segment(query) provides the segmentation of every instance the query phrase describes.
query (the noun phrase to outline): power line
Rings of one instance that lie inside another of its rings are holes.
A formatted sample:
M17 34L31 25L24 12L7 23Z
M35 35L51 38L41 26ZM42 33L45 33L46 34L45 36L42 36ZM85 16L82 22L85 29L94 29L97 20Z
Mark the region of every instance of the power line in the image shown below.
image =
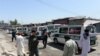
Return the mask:
M60 11L70 13L71 14L80 15L80 14L70 11L71 10L60 8L62 7L55 6L51 4L47 3L42 0L34 0L36 1L47 6L55 9Z

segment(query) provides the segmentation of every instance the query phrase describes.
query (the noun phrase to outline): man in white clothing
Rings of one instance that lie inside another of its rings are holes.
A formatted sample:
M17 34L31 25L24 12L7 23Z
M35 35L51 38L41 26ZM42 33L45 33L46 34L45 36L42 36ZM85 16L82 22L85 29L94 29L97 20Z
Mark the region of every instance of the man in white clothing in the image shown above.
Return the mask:
M87 56L89 51L90 51L90 37L89 30L87 28L84 32L83 37L82 36L80 40L82 52L81 56Z
M76 42L69 37L70 36L65 36L66 42L64 47L64 51L63 56L74 56L77 51L77 46Z
M24 39L22 35L22 33L18 33L16 40L16 42L17 52L18 56L25 56L24 45L23 46L24 42Z

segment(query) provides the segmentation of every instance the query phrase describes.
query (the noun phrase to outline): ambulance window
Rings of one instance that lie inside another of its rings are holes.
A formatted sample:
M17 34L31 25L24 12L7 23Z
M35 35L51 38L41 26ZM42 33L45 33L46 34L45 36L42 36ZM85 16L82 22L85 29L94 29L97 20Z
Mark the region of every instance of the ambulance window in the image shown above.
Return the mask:
M57 25L56 24L55 29L57 29L61 26L59 25Z
M68 28L60 28L60 31L58 32L63 33L68 33Z
M70 27L69 30L69 34L80 34L81 32L81 27Z
M52 31L49 32L54 33L53 29Z
M90 29L88 30L92 33L94 33L96 29L95 28L94 26L87 26L86 29Z
M26 29L27 28L23 29L26 30Z
M55 34L54 37L59 37L60 35L59 34Z
M80 40L80 36L72 35L71 34L71 39L76 40Z
M43 30L41 29L43 28L39 28L39 31Z
M30 30L34 30L37 31L37 27L35 27Z
M48 30L53 30L55 28L52 26L48 26Z
M46 28L44 27L40 27L39 30L40 31L44 30Z

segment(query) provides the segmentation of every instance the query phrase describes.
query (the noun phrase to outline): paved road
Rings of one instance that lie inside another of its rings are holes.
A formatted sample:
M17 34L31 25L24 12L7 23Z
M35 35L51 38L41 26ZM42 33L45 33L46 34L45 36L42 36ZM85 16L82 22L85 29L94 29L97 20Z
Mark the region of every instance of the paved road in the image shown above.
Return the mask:
M42 42L43 41L40 41L39 46L39 52L40 56L62 56L63 52L63 45L61 44L54 44L49 38L48 40L48 44L46 49L41 48L43 47ZM100 40L99 42L100 38L100 35L96 36L98 37L98 45L94 47L92 47L93 49L91 53L90 52L88 56L100 56ZM16 47L15 50L13 45L15 45L15 42L12 43L11 40L11 35L9 34L5 34L7 33L0 32L0 40L2 35L3 37L8 38L6 39L8 43L10 43L12 47L14 49L13 52L14 50L14 54L16 54ZM25 46L26 50L27 50L27 39L25 39L25 44L26 48ZM13 50L12 49L10 50L9 48L9 51ZM75 56L79 56L81 55L77 55ZM4 39L3 38L3 40L4 40ZM0 50L1 50L1 49L0 48ZM0 53L1 53L1 52L0 51ZM1 56L1 55L0 54L0 56ZM15 55L15 56L16 56L17 55ZM26 51L26 52L27 52L27 51Z

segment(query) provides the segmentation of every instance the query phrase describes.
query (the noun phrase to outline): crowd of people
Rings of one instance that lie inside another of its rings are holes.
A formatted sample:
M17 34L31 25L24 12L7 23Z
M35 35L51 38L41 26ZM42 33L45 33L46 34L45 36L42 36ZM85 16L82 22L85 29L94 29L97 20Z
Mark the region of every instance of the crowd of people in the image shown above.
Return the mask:
M81 37L80 41L80 45L76 44L78 43L76 42L69 37L71 36L65 36L65 40L66 40L64 47L64 51L62 56L74 56L78 51L78 49L81 49L82 50L81 55L82 56L87 56L89 51L90 51L90 41L89 30L86 29L84 32L83 37ZM39 54L38 43L39 45L39 40L37 36L37 32L34 30L32 30L29 37L28 42L28 44L29 56L35 56L33 55L37 56L41 56ZM16 40L17 54L19 56L26 56L26 55L23 42L24 42L24 40L23 33L17 33L17 36L15 31L14 30L12 33L12 43L14 38ZM43 48L46 48L47 45L48 33L45 28L42 32L43 37L42 35L43 45L44 45Z

